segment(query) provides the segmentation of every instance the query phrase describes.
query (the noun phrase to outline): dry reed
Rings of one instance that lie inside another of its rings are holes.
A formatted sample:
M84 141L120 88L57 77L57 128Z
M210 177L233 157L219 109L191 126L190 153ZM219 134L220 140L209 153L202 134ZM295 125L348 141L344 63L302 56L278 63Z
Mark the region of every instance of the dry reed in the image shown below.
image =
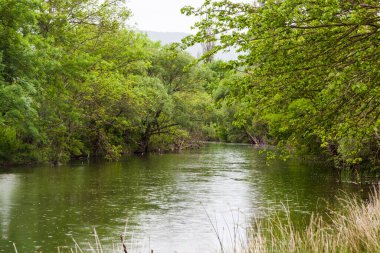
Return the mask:
M294 253L309 252L319 253L324 252L328 253L333 252L380 252L380 187L377 187L372 193L368 201L364 201L352 196L339 199L342 207L339 211L333 212L328 221L319 216L312 216L310 223L305 229L296 229L290 218L289 212L287 212L287 219L283 220L277 215L265 221L256 221L254 229L251 229L249 239L244 251L245 253L290 252Z

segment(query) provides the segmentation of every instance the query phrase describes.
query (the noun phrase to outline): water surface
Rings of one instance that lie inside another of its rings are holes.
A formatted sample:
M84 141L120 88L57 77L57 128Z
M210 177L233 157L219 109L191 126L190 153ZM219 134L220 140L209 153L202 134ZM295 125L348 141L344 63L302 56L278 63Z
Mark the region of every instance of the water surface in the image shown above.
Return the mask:
M73 246L72 237L86 249L88 242L93 243L93 229L95 228L105 247L117 242L127 223L127 235L128 247L138 247L145 252L152 248L156 252L214 252L219 248L218 235L226 247L233 247L233 241L244 240L243 230L252 219L264 217L275 211L287 206L297 221L307 220L311 212L323 213L336 206L336 196L344 191L349 193L362 191L361 186L347 183L339 183L333 170L294 162L272 161L269 166L258 150L246 145L218 144L210 144L200 149L176 154L151 155L147 157L132 157L120 162L113 163L101 162L76 162L69 165L56 168L47 166L43 167L0 169L0 252L11 252L15 242L19 252L57 252L57 246Z

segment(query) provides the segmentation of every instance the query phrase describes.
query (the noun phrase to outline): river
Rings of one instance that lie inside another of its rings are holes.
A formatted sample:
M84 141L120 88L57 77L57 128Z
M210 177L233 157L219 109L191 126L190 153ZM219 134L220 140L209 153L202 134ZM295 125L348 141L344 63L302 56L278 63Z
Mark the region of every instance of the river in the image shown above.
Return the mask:
M336 197L344 192L354 193L363 191L360 185L339 182L333 169L314 165L307 165L294 161L272 161L268 164L263 155L256 149L248 145L226 144L209 144L197 150L187 151L177 154L153 154L146 157L130 157L120 162L97 162L79 161L56 168L47 166L0 169L0 252L14 252L13 243L17 245L18 252L49 252L64 252L65 248L60 246L74 246L73 237L84 250L95 244L94 228L105 248L119 242L119 236L126 230L126 245L130 252L139 248L141 252L148 252L151 248L155 252L215 252L219 246L218 235L225 247L232 247L236 241L244 241L244 230L254 218L264 218L278 210L283 210L284 206L290 210L294 219L300 223L307 220L312 212L323 214L336 206Z

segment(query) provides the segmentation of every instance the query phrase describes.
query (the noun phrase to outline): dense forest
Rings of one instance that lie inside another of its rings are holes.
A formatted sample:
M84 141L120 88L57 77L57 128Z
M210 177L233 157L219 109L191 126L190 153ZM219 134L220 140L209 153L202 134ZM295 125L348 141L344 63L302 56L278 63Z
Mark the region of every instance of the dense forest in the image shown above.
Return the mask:
M252 127L260 135L264 134L274 140L281 151L280 155L284 158L294 154L313 154L334 160L336 166L356 169L366 167L379 170L380 137L379 133L380 119L380 49L379 45L380 27L380 6L378 1L367 0L359 1L328 0L324 1L277 0L259 1L254 4L242 3L227 0L219 1L206 0L201 8L186 7L182 9L183 14L202 17L201 21L195 24L197 34L186 39L187 46L200 42L207 43L218 42L217 46L209 52L209 56L218 51L233 48L241 53L239 59L231 63L231 67L241 75L229 85L232 101L239 103L235 125Z
M247 4L228 1L206 1L201 8L184 7L182 13L203 17L196 25L197 33L184 39L184 47L200 43L211 45L202 59L196 60L178 46L162 46L126 25L126 21L131 15L124 0L89 1L85 0L62 1L0 0L0 165L44 162L58 164L79 157L100 157L115 160L126 154L171 151L192 147L202 140L212 140L277 145L278 151L268 151L268 157L278 155L284 159L292 155L311 155L335 161L336 166L356 168L369 167L376 170L379 166L380 81L380 53L378 44L380 23L379 4L374 1L342 1L332 0L312 2L292 0L280 1L266 1L260 4ZM240 53L239 59L228 62L212 60L212 55L232 47Z
M227 125L218 131L217 123L223 116L224 111L214 106L212 94L221 74L220 63L208 66L200 63L196 64L191 56L182 50L152 42L145 35L135 31L125 25L130 13L123 1L58 1L0 0L0 164L11 164L45 162L58 164L76 157L102 157L115 160L125 154L155 151L178 150L194 145L200 140L215 139L226 134Z

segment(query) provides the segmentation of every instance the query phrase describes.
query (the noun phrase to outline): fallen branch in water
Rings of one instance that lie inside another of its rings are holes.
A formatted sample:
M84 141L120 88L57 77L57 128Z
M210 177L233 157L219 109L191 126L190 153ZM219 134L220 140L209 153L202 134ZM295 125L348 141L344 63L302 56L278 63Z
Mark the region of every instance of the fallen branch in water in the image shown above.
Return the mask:
M124 253L128 253L127 250L127 248L125 244L125 239L124 235L120 235L120 238Z

